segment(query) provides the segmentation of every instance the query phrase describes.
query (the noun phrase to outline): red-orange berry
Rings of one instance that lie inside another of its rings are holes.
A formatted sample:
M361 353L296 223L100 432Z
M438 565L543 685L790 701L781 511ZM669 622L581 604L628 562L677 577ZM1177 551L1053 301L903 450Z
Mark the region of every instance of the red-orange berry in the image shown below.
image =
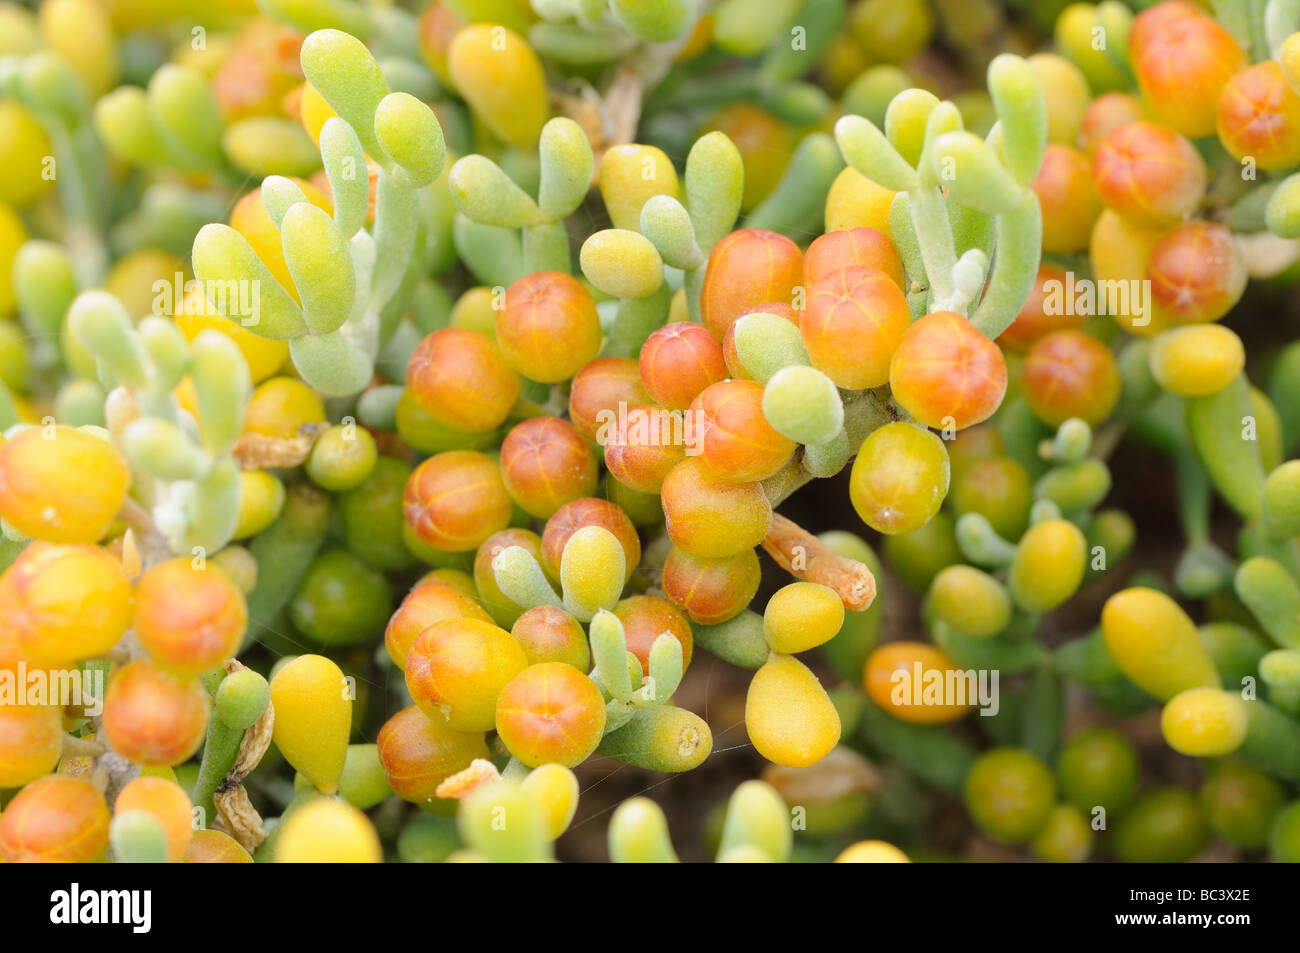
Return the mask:
M1284 80L1281 66L1274 60L1265 60L1232 76L1223 87L1217 101L1217 126L1219 137L1226 149L1239 161L1249 157L1261 169L1274 172L1289 169L1300 162L1300 98Z
M523 649L530 665L546 662L564 662L584 672L590 668L591 657L586 635L580 623L569 613L555 606L538 606L525 611L514 623L510 632Z
M595 441L602 427L617 419L620 403L627 407L651 402L641 380L638 361L630 358L601 358L586 365L572 380L569 398L569 416L575 427L588 439Z
M707 387L727 378L728 374L721 343L702 325L687 320L664 325L650 334L640 351L639 370L644 388L654 401L671 409L682 410L688 408L697 395Z
M763 386L755 381L729 380L710 386L696 398L689 411L694 444L701 458L715 474L734 482L748 482L761 480L777 472L790 458L795 448L795 443L775 430L762 413Z
M578 280L567 274L548 271L530 274L510 285L505 294L504 307L498 312L496 320L496 337L507 362L518 372L535 381L550 383L569 379L597 355L603 339L595 304L590 293Z
M854 390L883 386L889 379L890 359L911 322L911 314L905 297L896 282L884 272L851 265L822 275L810 285L807 306L800 323L803 342L814 367L822 371L839 387Z
M1216 321L1228 312L1240 298L1248 281L1246 265L1229 229L1221 225L1198 221L1177 225L1164 234L1152 249L1147 265L1153 302L1176 323Z
M490 457L474 451L450 451L429 458L417 467L408 480L404 493L404 511L406 521L419 538L437 549L452 552L473 550L489 536L508 525L512 512L512 502L502 478L500 466Z
M1000 405L1007 387L1006 363L998 346L974 328L966 318L953 312L934 312L916 321L908 329L894 354L890 370L890 384L894 398L919 421L930 427L946 430L959 430L987 419Z
M694 622L701 624L716 624L732 618L749 605L757 591L762 569L753 550L720 559L704 559L693 556L674 546L664 562L662 582L665 596Z
M557 417L537 417L521 422L510 431L501 446L501 472L506 489L512 499L526 512L535 517L547 518L566 502L595 493L598 477L598 461L588 444L570 423Z
M1092 172L1094 186L1099 197L1108 208L1136 222L1152 225L1171 224L1191 214L1198 208L1206 190L1207 174L1204 161L1190 142L1170 129L1143 121L1126 124L1111 132L1099 145L1093 157Z
M1080 327L1088 320L1086 314L1077 314L1066 291L1069 277L1065 270L1055 265L1045 262L1040 265L1034 287L1014 321L996 340L1005 350L1025 350L1039 337L1056 330Z
M1078 417L1095 426L1107 418L1118 400L1121 384L1113 353L1102 342L1080 331L1066 330L1051 333L1037 340L1029 351L1022 369L1022 379L1024 396L1034 414L1051 427L1057 427L1070 417Z
M803 266L805 287L810 288L834 272L853 266L884 272L902 289L905 279L901 259L893 243L888 236L873 228L862 226L851 229L828 232L813 240L804 255Z
M628 408L626 415L627 427L619 426L611 429L605 437L604 454L605 464L614 478L632 489L642 493L658 494L669 471L686 457L687 447L686 414L646 403Z
M425 337L413 352L406 370L406 384L422 410L440 424L470 433L482 433L493 430L504 422L518 397L522 386L519 376L507 363L499 346L488 335L472 330L448 327L440 329Z
M395 794L407 801L419 804L427 804L439 801L435 792L442 781L468 767L475 758L487 759L490 755L483 732L470 733L455 731L440 720L431 719L413 705L399 711L382 726L377 738L378 755L388 782Z
M720 239L710 254L701 291L700 307L703 324L721 342L727 327L745 311L763 302L792 300L794 289L802 283L802 255L797 245L785 236L762 229L741 229Z
M114 750L129 760L146 765L169 766L182 763L195 753L204 737L210 704L208 694L196 677L183 678L163 670L149 660L140 659L128 664L112 676L105 696L102 726L105 735Z

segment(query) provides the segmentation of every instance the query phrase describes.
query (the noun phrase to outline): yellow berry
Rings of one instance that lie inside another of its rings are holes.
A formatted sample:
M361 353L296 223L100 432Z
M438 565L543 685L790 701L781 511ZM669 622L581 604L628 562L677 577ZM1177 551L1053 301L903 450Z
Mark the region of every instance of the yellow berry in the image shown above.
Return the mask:
M598 175L600 191L615 228L636 231L640 231L640 212L646 201L657 194L678 198L679 185L677 175L671 160L657 147L638 144L627 144L610 147L601 159Z
M1214 688L1192 688L1178 694L1166 703L1161 715L1161 730L1168 744L1175 750L1186 755L1198 757L1215 757L1229 754L1239 748L1245 739L1247 728L1247 711L1240 695Z
M287 377L274 377L264 382L253 391L247 408L244 427L245 432L289 439L297 435L300 427L307 424L323 422L326 418L324 406L318 395L302 381Z
M878 840L869 840L855 843L844 849L835 859L835 863L907 863L911 861L905 853L895 846L887 842Z
M788 585L777 591L768 602L763 617L764 632L768 645L775 653L792 654L826 643L838 633L845 619L844 605L839 595L832 589L816 583L799 581Z
M1200 324L1168 330L1152 340L1149 359L1151 372L1156 381L1164 390L1181 397L1206 396L1220 391L1234 380L1244 367L1246 355L1242 341L1231 329L1217 324Z
M1009 571L1009 588L1017 604L1030 612L1045 612L1061 604L1077 591L1086 569L1087 544L1082 532L1072 523L1063 519L1048 519L1031 527L1022 538Z
M292 812L284 822L284 827L275 845L275 862L280 863L381 863L383 858L378 834L365 814L341 800L323 798L307 804Z
M20 433L0 449L0 513L12 526L30 537L58 543L95 542L105 535L121 507L131 478L125 459L102 437L76 429L60 425L52 427L33 427Z
M28 111L13 99L0 99L0 167L5 170L4 176L0 176L0 202L22 208L32 205L48 194L55 184L53 176L45 174L48 160L52 155L52 146L43 128Z
M839 741L841 730L839 715L825 690L812 672L795 658L774 653L754 675L746 696L745 721L750 740L761 755L774 763L791 768L805 767L816 763L826 756Z
M879 185L850 166L841 171L832 184L827 196L825 211L825 232L849 230L859 227L870 227L890 237L890 211L896 193Z
M237 540L252 537L262 532L277 518L285 500L285 490L283 485L274 475L262 470L245 470L240 472L239 507L238 521L233 538Z

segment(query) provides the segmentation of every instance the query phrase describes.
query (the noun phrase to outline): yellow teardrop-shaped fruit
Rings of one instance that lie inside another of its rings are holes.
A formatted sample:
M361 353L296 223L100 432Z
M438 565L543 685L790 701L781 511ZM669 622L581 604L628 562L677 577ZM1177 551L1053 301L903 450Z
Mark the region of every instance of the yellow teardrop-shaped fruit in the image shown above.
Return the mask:
M456 33L448 50L447 61L450 76L456 88L470 105L476 117L484 123L497 138L521 149L534 149L550 111L544 73L540 60L524 38L505 26L487 23L476 23L465 27Z
M841 726L838 714L828 695L814 674L795 658L774 653L753 676L746 699L745 721L749 736L757 751L770 761L786 767L797 768L815 764L834 748L840 739Z
M1165 594L1149 588L1135 587L1116 593L1103 606L1101 624L1107 650L1123 674L1148 693L1163 701L1167 701L1180 693L1193 688L1219 688L1221 684L1219 674L1199 638L1195 624L1175 601Z
M289 764L311 781L322 794L335 793L344 766L351 727L352 691L342 672L334 662L320 655L302 655L285 664L275 675L270 684L271 701L275 711L273 740Z

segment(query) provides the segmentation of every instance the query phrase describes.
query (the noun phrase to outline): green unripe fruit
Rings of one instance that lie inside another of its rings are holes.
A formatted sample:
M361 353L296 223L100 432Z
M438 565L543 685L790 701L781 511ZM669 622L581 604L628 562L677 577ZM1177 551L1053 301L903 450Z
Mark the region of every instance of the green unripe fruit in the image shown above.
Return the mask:
M392 611L392 595L387 580L346 550L334 549L322 553L314 560L301 586L290 604L290 619L302 634L322 644L333 646L359 645L382 633Z
M1205 818L1194 794L1179 788L1162 788L1146 793L1116 820L1113 830L1113 847L1119 859L1131 863L1176 863L1188 861L1204 847L1208 834Z
M1051 810L1055 793L1055 782L1045 765L1027 751L1014 748L996 748L982 754L972 766L965 783L965 802L977 824L993 838L1009 843L1024 843L1037 834L1046 821Z
M215 698L215 713L226 725L238 730L245 730L252 726L264 713L270 698L268 682L261 674L248 669L241 669L227 675L218 687Z
M334 493L354 489L364 483L374 468L377 458L377 449L373 438L368 430L355 424L333 425L317 438L306 465L308 476L319 486Z

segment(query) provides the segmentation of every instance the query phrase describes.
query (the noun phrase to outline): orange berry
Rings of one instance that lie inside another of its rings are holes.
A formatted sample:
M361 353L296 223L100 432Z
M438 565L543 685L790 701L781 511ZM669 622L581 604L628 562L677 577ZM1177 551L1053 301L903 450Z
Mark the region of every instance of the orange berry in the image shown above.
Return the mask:
M545 519L566 503L583 496L591 496L596 490L599 472L596 456L572 424L558 417L537 417L521 422L510 431L501 446L500 467L506 490L517 505L530 515Z
M478 732L490 730L494 723L496 700L503 686L528 665L527 659L519 643L506 631L491 623L469 618L451 618L434 623L415 640L406 659L405 680L412 699L428 717L457 731Z
M248 618L244 596L222 569L210 562L198 570L190 558L177 557L152 566L137 582L134 628L145 648L163 665L178 671L197 674L217 665L237 652L247 628Z
M119 793L114 803L113 812L118 815L135 810L143 811L153 816L159 823L165 833L170 862L179 862L184 858L194 832L193 826L192 805L189 797L177 783L160 777L141 776L128 783Z
M708 386L726 379L728 374L721 343L703 326L687 320L664 325L650 334L641 348L638 365L643 386L653 400L671 409L684 410Z
M894 398L919 421L930 427L948 430L959 430L987 419L1000 405L1006 391L1007 375L1004 357L999 347L978 331L962 316L952 312L936 312L920 318L909 327L893 356L890 368L890 383Z
M1190 142L1170 129L1149 122L1141 121L1126 124L1114 130L1101 141L1093 157L1092 176L1097 195L1107 207L1136 222L1151 225L1172 224L1192 214L1199 206L1206 190L1207 173L1204 161Z
M1084 250L1088 245L1094 223L1103 209L1093 186L1089 160L1080 150L1056 143L1049 143L1032 188L1038 196L1043 218L1042 246L1044 251L1053 254L1064 254Z
M637 360L629 358L601 358L586 365L572 380L569 398L569 415L574 425L587 439L596 440L603 423L607 423L611 416L617 417L620 403L628 407L651 402L649 396L644 389Z
M430 719L417 707L413 705L399 711L382 726L377 739L378 755L390 787L402 799L415 803L429 804L437 801L436 789L447 778L468 767L474 759L491 757L483 732L467 733L453 730L441 720Z
M810 284L807 307L800 323L802 339L813 366L822 371L839 387L854 390L878 387L889 381L890 359L912 322L907 301L897 283L884 272L851 265L822 275Z
M701 290L700 307L703 324L721 342L729 325L745 311L763 302L792 300L794 290L803 281L801 252L794 242L782 235L762 229L742 229L731 233L720 240L710 254Z
M491 623L490 615L473 599L449 585L436 582L422 582L410 591L390 619L385 630L385 646L394 664L400 669L404 669L409 648L421 632L436 622L449 618L472 618Z
M406 522L421 540L440 550L459 552L476 549L486 538L509 524L513 508L497 462L490 457L474 451L451 451L433 456L421 463L410 475L404 493L404 509Z
M761 575L760 565L753 550L747 550L734 556L717 559L704 559L693 556L674 546L664 563L662 584L665 596L694 622L707 625L717 624L733 617L749 605L757 591Z
M108 850L110 814L102 794L90 782L65 775L54 774L33 782L22 789L7 806L0 818L0 855L7 862L49 862L82 863L98 860Z
M163 670L145 658L127 664L111 677L105 697L102 726L106 738L114 750L129 760L145 765L172 766L186 761L198 748L203 739L210 707L209 696L197 678L180 678Z
M1006 350L1025 350L1037 339L1053 331L1080 327L1088 320L1086 315L1073 313L1077 310L1068 305L1063 294L1069 277L1064 269L1049 263L1042 263L1039 268L1034 287L1014 321L997 339L997 344ZM1048 314L1049 309L1063 313Z
M953 721L963 716L969 710L970 704L954 704L942 689L932 694L927 692L927 684L945 685L947 673L957 671L959 667L945 652L927 643L912 641L897 641L880 646L871 653L864 666L863 681L867 694L878 707L899 720L921 724L935 724Z
M29 544L0 579L0 629L23 652L39 660L63 664L100 655L112 648L126 631L132 617L132 590L118 558L98 547L82 544L64 545L36 542Z
M795 443L774 429L762 413L763 386L755 381L728 380L710 386L695 399L690 409L694 443L703 462L720 477L735 482L759 481L773 475L789 460L795 449Z
M659 635L666 633L672 635L682 646L684 671L689 666L693 653L693 634L689 624L681 612L665 599L647 595L634 595L622 600L615 605L613 611L623 625L627 649L639 660L643 671L648 672L650 651Z
M1156 120L1185 136L1198 138L1213 134L1215 127L1215 103L1228 78L1247 64L1246 54L1233 36L1213 19L1182 3L1163 3L1144 11L1135 18L1129 36L1128 52L1145 102Z
M532 380L549 383L570 379L598 354L602 339L602 333L594 301L589 291L575 278L559 272L536 272L518 280L507 289L503 307L496 316L496 337L507 362L517 371Z
M1233 75L1223 87L1217 102L1217 126L1219 137L1226 149L1239 161L1249 156L1260 169L1271 171L1288 170L1300 161L1300 98L1284 80L1281 66L1274 60L1266 60Z
M598 526L610 531L619 541L625 556L626 575L629 579L640 562L641 546L635 527L621 508L612 502L597 498L581 498L563 506L547 521L541 541L542 566L555 580L560 578L561 557L568 540L578 529L588 526Z
M509 366L498 344L485 334L472 330L450 327L440 329L425 337L414 350L406 368L406 384L422 410L440 424L470 433L484 433L495 429L505 421L521 390L520 376Z
M1102 342L1080 331L1067 330L1051 333L1037 340L1029 351L1022 370L1024 396L1034 414L1054 429L1070 417L1078 417L1095 426L1108 417L1119 398L1121 383L1113 353Z
M604 732L606 711L604 697L592 679L572 666L560 661L530 665L506 684L497 699L495 723L498 736L513 756L531 768L552 762L572 768L588 758L599 744Z
M804 284L808 288L837 271L852 266L885 272L902 290L905 286L905 278L901 259L891 239L878 229L862 226L851 229L828 232L813 240L805 253L803 262Z

